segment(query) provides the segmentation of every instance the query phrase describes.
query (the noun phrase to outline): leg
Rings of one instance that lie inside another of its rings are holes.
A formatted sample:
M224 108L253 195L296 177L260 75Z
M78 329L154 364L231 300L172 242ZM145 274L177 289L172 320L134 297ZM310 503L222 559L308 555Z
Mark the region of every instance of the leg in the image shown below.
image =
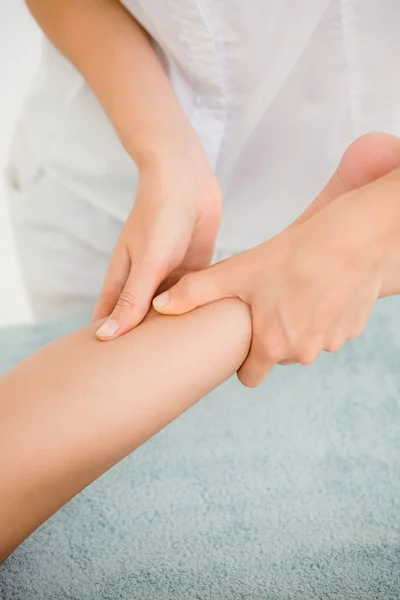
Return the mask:
M299 217L292 225L298 225L305 221L334 199L347 192L368 184L386 175L395 169L400 167L400 138L384 133L369 133L359 138L352 143L345 152L336 171L325 187L313 202Z
M136 329L113 342L99 343L94 335L99 323L95 323L52 344L25 360L0 379L0 562L6 558L31 532L72 497L237 370L247 356L251 335L251 321L248 306L236 299L228 299L209 305L180 317L168 317L152 314Z

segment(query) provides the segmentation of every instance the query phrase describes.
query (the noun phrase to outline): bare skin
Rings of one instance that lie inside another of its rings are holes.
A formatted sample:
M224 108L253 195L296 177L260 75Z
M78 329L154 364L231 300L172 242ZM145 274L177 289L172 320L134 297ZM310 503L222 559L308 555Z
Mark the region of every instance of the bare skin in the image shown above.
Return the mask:
M4 560L32 531L81 490L234 373L246 357L251 339L251 321L248 307L239 300L226 300L203 308L183 317L168 317L150 314L140 326L111 344L102 344L95 337L97 322L59 340L26 359L0 379L0 532L0 562Z
M99 323L95 323L52 344L27 359L0 379L0 532L0 563L39 525L81 490L231 375L242 365L248 354L252 334L250 308L239 299L224 299L178 317L168 317L150 314L138 328L109 344L98 343L94 334ZM380 160L363 168L365 154L359 143L346 153L339 169L313 204L308 216L322 210L343 191L343 178L349 187L356 180L362 185L368 184L373 176L380 176L400 166L400 153L397 141L390 138L384 152L370 152ZM374 138L367 138L368 145ZM379 145L384 138L378 137Z
M69 61L79 70L98 98L128 153L139 169L139 183L135 200L132 196L132 210L125 223L112 255L99 300L94 315L94 321L112 315L111 323L97 334L102 339L118 336L132 329L145 317L155 293L162 283L174 284L184 273L201 269L210 264L222 211L222 199L219 185L198 137L177 99L146 32L118 0L67 0L26 0L30 10L44 32Z
M152 304L160 313L179 315L220 298L238 297L251 307L253 330L251 352L239 372L240 381L250 387L258 386L276 364L296 361L306 365L312 363L322 351L335 352L348 340L357 337L362 333L377 299L400 293L400 139L386 134L369 134L353 143L346 152L337 171L320 196L298 221L270 240L199 272L187 274L171 289L155 299ZM339 193L340 197L331 202L332 193Z

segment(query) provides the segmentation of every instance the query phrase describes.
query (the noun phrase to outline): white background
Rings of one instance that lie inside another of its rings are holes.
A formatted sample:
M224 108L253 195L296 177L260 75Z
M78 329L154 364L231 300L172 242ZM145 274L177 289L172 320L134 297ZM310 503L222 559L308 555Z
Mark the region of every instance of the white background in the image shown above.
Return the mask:
M0 325L30 320L30 313L19 270L17 261L12 242L12 233L8 217L3 184L3 170L6 162L10 137L13 125L21 108L21 104L33 77L39 60L41 33L26 9L23 0L0 0Z

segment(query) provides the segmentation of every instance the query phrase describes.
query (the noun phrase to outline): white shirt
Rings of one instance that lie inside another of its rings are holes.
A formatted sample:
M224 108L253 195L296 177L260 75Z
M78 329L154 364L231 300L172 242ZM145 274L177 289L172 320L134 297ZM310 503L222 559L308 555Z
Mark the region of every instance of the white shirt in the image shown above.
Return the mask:
M217 247L230 251L248 248L273 236L295 219L310 203L329 178L348 144L361 134L374 130L400 134L400 1L395 0L124 0L124 4L150 34L177 96L200 138L221 184L224 197L224 212ZM131 206L136 182L136 168L124 151L96 99L76 70L47 42L40 71L27 103L20 127L24 137L24 148L20 149L22 178L29 182L39 164L87 201L120 218L125 218Z

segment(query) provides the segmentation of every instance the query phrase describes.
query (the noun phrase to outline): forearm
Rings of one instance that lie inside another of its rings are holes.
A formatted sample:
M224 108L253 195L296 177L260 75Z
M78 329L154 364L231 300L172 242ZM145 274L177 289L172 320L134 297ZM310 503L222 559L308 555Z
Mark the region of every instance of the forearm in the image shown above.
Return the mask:
M147 34L118 0L70 0L63 2L56 0L26 0L31 12L49 38L83 75L99 99L127 150L137 163L145 165L150 162L167 159L177 153L183 156L196 138L190 124L178 102L166 75L154 51Z
M162 428L237 370L247 355L251 336L251 320L248 307L238 300L230 299L214 303L180 317L149 316L137 329L110 343L98 343L94 334L98 323L65 337L31 356L0 379L0 562L35 528L92 481Z

